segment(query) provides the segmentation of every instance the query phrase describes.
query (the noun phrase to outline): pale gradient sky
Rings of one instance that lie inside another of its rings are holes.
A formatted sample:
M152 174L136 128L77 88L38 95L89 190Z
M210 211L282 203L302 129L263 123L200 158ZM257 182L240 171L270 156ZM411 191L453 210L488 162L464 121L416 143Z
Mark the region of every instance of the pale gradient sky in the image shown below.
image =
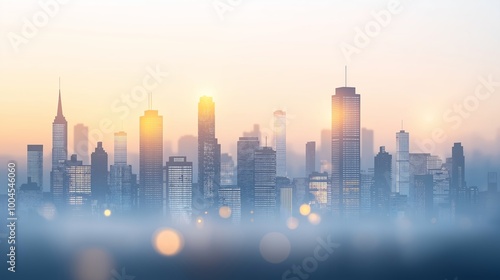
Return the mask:
M362 126L375 130L375 146L386 145L390 152L395 149L395 132L400 129L400 121L405 120L405 129L411 132L411 150L416 151L415 139L429 137L433 128L442 127L448 135L447 140L436 148L437 153L443 156L449 155L453 141L462 141L467 148L499 149L493 141L497 135L500 87L455 130L442 119L443 112L473 93L479 82L478 77L491 75L494 81L500 81L500 1L401 1L403 10L348 63L338 46L343 42L353 44L356 27L362 28L373 19L371 12L385 9L389 1L244 0L221 20L212 5L212 0L119 1L69 0L48 23L15 52L8 39L9 32L20 34L24 18L30 19L41 10L36 1L14 1L0 0L0 81L1 155L25 157L27 144L44 143L46 156L51 152L51 124L56 112L58 79L61 75L64 112L69 124L69 148L71 154L73 126L81 121L95 130L102 119L111 118L118 130L121 126L120 114L110 111L112 103L142 83L147 67L159 67L171 75L153 91L155 107L164 117L164 138L175 143L181 135L197 133L197 103L200 96L207 93L213 95L216 106L216 133L222 144L222 151L234 153L237 138L258 122L264 130L269 130L274 109L285 109L290 117L287 130L289 150L302 154L306 141L319 140L321 129L330 127L330 100L335 88L344 85L344 65L349 64L349 86L355 86L362 97ZM138 151L138 121L147 105L146 101L131 110L124 122L124 128L129 134L129 151ZM105 134L104 147L112 152L112 134Z

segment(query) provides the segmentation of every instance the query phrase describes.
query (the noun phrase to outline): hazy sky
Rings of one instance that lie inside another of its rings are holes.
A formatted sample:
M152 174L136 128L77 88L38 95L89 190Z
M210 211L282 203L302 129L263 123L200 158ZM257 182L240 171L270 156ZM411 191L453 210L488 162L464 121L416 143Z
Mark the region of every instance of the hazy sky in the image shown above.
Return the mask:
M58 80L61 75L64 112L69 124L69 146L71 154L73 126L81 122L97 131L100 122L110 120L116 131L123 127L129 134L130 152L138 151L138 121L147 105L146 99L125 103L145 81L153 95L153 105L164 117L164 138L175 143L181 135L197 133L197 101L202 94L212 95L216 104L216 132L224 152L234 152L237 139L255 123L260 124L265 133L270 131L273 110L285 109L289 116L287 132L289 149L302 154L306 141L319 140L321 129L330 127L330 100L335 88L344 85L344 65L349 65L348 86L355 86L362 97L362 126L375 130L376 146L386 145L391 152L395 147L395 134L404 119L405 129L411 132L411 150L417 151L416 140L431 137L434 129L441 128L447 139L435 148L439 155L449 155L453 141L463 141L466 149L481 148L498 150L498 146L483 146L497 137L500 85L480 88L481 100L473 97L482 77L500 82L500 1L401 1L400 8L389 1L253 0L229 1L198 0L126 1L69 0L55 8L49 5L50 17L36 1L0 1L0 81L1 155L26 157L26 144L42 143L47 155L51 148L51 124L56 113ZM468 109L459 117L449 109L468 101ZM148 77L154 69L169 73L168 78L158 77L159 83ZM112 151L112 133L103 133L105 149ZM341 48L347 44L358 49L347 59ZM386 16L388 5L397 8L389 20ZM357 28L371 34L368 41L356 32ZM386 21L375 25L373 12ZM27 21L36 24L34 30Z

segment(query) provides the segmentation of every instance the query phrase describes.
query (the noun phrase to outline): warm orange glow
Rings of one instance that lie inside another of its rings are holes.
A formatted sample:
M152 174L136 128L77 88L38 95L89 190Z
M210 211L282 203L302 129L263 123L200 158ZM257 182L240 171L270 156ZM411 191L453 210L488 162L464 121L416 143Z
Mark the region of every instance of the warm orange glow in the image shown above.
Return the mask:
M231 217L231 215L232 211L231 211L230 207L226 206L224 206L219 209L219 214L221 218L227 219Z
M111 216L112 213L111 210L107 209L104 211L104 216L108 217Z
M301 215L306 216L310 214L311 210L311 208L309 204L303 204L302 206L301 204L299 211Z
M288 218L286 223L288 228L291 230L293 230L297 229L299 225L299 221L298 219L294 217L289 217L291 218Z
M308 219L311 224L316 225L320 224L321 220L321 218L319 214L315 213L311 213L308 217Z
M182 235L178 232L172 229L164 229L158 231L154 234L153 241L153 246L157 252L163 255L168 256L172 256L178 254L182 250L183 246L183 240Z

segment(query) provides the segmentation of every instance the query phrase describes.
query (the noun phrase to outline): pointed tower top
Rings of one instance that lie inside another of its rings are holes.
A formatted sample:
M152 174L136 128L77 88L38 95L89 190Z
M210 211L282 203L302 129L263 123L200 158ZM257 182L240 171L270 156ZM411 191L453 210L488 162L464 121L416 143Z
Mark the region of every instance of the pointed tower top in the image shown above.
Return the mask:
M59 80L59 88L58 103L57 114L54 121L56 123L66 123L66 120L63 114L62 105L61 92L60 81L60 77Z

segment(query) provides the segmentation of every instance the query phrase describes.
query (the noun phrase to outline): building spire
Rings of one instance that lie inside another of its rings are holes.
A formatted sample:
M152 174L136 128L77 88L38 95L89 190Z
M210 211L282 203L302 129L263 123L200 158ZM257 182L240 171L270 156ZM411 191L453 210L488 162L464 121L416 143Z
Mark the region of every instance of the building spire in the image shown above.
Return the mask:
M61 87L60 76L59 79L59 90L58 105L57 116L63 116L62 106L61 95Z

